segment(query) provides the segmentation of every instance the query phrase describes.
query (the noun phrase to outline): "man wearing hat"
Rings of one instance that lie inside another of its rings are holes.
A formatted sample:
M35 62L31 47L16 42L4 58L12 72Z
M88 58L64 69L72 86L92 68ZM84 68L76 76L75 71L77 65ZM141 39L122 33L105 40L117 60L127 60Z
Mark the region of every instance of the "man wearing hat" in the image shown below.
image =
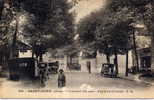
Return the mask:
M59 70L58 79L58 87L60 88L65 86L66 84L66 80L63 69L61 69Z

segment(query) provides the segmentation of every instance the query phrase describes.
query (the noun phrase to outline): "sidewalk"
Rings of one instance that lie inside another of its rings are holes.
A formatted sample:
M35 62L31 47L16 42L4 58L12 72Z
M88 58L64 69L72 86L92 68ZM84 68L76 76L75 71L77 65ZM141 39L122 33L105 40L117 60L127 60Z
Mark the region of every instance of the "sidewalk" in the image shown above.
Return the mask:
M150 73L152 74L146 74L139 77L139 79L146 82L152 84L150 85L154 85L154 75L153 77L154 73Z
M140 81L139 76L141 75L139 74L129 74L128 76L120 75L118 76L121 78L133 81Z
M141 74L129 74L128 77L124 76L120 76L120 78L128 80L137 82L144 83L148 85L154 85L154 77L153 79L153 83L151 80L150 82L148 78L146 79L144 79L140 78Z

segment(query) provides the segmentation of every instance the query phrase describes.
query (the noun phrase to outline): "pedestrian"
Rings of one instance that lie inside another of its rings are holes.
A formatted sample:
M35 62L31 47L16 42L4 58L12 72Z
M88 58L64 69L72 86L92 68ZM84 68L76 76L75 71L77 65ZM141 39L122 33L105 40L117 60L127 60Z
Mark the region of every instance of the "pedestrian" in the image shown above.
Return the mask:
M87 66L89 74L91 73L91 62L89 60L87 63Z
M45 86L46 77L44 68L41 68L40 71L39 76L40 74L40 83L42 87L46 87Z
M50 79L49 74L49 69L47 69L46 72L46 79L49 80Z
M64 87L65 87L66 83L66 79L63 69L61 69L59 70L58 79L58 86L59 88Z

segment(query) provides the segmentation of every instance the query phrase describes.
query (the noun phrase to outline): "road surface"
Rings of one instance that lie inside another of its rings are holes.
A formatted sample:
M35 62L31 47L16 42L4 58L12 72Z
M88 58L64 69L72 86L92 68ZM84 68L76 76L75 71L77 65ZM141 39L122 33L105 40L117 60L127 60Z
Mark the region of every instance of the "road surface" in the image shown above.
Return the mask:
M147 89L153 87L151 84L146 83L142 81L137 81L126 78L125 77L121 78L107 78L103 77L98 73L92 73L92 74L81 72L67 72L66 74L65 72L66 78L66 87L64 88L73 89L80 89L84 88L95 89L99 89L103 88L108 89L135 89L140 90ZM28 80L12 81L5 78L2 78L0 82L2 86L12 88L35 88L41 88L39 82L37 81ZM46 86L42 88L54 89L58 89L57 84L57 74L51 74L49 80L46 81Z

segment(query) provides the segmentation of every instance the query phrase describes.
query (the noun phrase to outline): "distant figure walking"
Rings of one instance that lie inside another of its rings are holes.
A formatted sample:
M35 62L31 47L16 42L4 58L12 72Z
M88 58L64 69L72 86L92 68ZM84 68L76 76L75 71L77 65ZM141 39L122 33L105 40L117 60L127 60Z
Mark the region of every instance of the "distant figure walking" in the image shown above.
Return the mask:
M65 77L63 69L61 69L59 70L58 79L58 86L59 88L64 87L65 87L66 83L66 77Z
M45 87L46 76L45 73L45 69L41 68L43 69L40 69L40 83L42 87Z
M91 73L91 62L89 60L87 63L87 68L90 75Z

